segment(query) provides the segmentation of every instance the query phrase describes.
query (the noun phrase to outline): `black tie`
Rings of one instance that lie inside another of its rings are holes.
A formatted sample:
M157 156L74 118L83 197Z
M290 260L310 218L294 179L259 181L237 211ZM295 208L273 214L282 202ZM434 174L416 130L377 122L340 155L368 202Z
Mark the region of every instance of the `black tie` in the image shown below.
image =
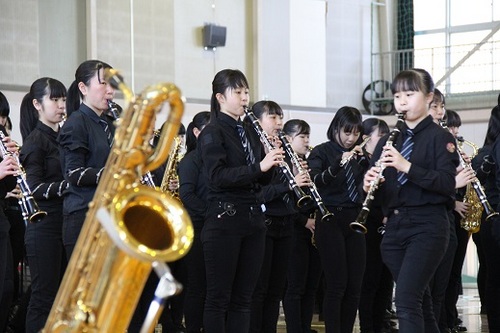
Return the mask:
M352 170L351 161L349 161L346 166L346 176L348 189L348 193L350 198L353 202L357 202L358 196L357 188L356 188L354 175Z
M255 158L252 150L249 144L249 142L242 124L237 124L237 129L245 152L247 164L251 165L255 163Z
M103 129L106 134L108 142L108 143L111 147L112 143L112 135L109 126L108 122L103 119L100 119L99 121Z
M407 130L407 136L403 144L401 151L401 155L407 160L409 160L413 147L414 144L413 137L414 134L412 130L408 129ZM398 182L402 185L406 183L408 179L406 173L402 172L398 172L397 177Z

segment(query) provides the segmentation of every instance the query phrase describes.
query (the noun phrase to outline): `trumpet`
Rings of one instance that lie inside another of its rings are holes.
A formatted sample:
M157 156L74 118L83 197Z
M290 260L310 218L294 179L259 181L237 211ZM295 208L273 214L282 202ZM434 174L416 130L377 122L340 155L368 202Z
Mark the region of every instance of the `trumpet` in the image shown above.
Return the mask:
M383 171L385 170L385 166L382 162L381 164L380 159L375 163L375 166L379 166L380 170L376 178L370 182L370 186L364 201L362 205L362 208L357 217L355 221L350 223L350 228L354 231L360 233L367 234L366 221L368 216L374 199L375 192L378 188L383 177ZM391 132L385 145L393 145L400 133L404 124L405 113L398 114L398 119L394 128Z
M315 184L312 180L308 188L309 192L314 200L317 207L322 215L321 221L329 222L333 220L334 213L333 215L324 204ZM308 173L308 171L303 168L299 158L293 149L290 143L286 137L284 131L279 131L278 136L283 143L285 150L287 154L290 158L293 165L295 166L299 173Z
M350 151L353 153L349 155L341 160L340 165L341 168L345 166L353 157L357 155L358 154L354 151ZM360 150L361 149L370 141L371 137L367 136L359 146Z
M12 156L16 161L18 165L19 170L15 176L18 185L21 191L21 195L18 201L22 214L24 220L32 223L36 223L42 220L47 214L46 212L39 209L38 205L33 197L32 192L27 182L26 178L26 174L24 169L20 162L17 154L14 154L8 151L3 141L6 136L1 130L0 132L0 152L3 157Z
M304 192L296 182L290 169L288 165L284 160L279 164L280 170L286 178L287 182L294 192L294 193L297 198L297 207L301 208L312 201L312 198ZM259 136L261 141L266 147L270 151L276 149L266 134L259 123L258 119L248 107L244 107L244 111L246 115L250 120L255 130Z

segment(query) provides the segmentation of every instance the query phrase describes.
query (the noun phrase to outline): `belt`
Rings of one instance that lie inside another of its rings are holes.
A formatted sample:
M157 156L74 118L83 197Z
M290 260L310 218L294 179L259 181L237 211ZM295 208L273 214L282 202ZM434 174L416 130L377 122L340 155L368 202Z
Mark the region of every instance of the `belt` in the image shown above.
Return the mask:
M218 202L217 203L218 207L223 209L225 210L216 217L220 218L222 215L226 214L229 216L234 216L238 210L248 210L253 213L262 213L266 211L266 208L264 204L259 205L253 204L235 204L230 202L226 202L220 201Z

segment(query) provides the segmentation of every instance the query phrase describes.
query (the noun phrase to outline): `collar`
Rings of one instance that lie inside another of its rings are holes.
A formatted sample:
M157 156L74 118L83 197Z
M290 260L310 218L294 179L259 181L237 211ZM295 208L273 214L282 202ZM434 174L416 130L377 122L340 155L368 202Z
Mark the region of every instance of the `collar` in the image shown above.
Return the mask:
M92 120L97 123L100 123L101 120L104 120L104 118L99 117L92 109L83 103L80 106L79 111L80 109L82 113L86 115Z
M58 132L56 132L50 127L46 125L40 121L37 122L36 128L42 132L45 133L51 137L56 138L57 138ZM58 129L59 131L59 126Z
M241 120L238 120L238 121L231 117L225 114L226 113L219 112L219 114L218 119L222 122L230 126L235 129L236 129L238 124L242 124Z
M432 116L429 115L425 118L419 123L417 125L412 131L414 134L415 135L426 128L430 125L434 123ZM405 132L404 136L406 136L406 130L410 128L408 127L405 122Z

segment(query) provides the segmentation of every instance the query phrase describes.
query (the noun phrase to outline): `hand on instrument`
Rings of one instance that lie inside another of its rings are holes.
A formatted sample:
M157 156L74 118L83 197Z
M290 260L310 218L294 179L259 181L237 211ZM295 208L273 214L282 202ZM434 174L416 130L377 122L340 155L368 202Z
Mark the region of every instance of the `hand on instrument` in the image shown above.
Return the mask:
M465 163L470 165L471 162L471 158L468 156L467 155L464 151L460 151L458 152L462 155L461 156Z
M460 201L456 201L454 210L463 218L464 218L470 208L470 203L468 203Z
M309 230L314 234L315 228L315 219L313 218L308 218L308 219L305 225L305 228Z
M260 163L260 168L262 172L266 172L274 166L277 166L281 164L279 163L283 163L284 153L283 149L279 148L278 149L274 149L267 153L263 160Z
M12 153L17 154L19 150L19 145L8 136L7 136L2 140L4 144L4 145L8 151Z
M175 178L171 178L168 183L168 187L169 191L174 192L178 190L179 188L179 180Z
M412 163L405 159L395 147L391 145L386 145L382 154L381 162L386 166L393 167L397 170L401 172L408 173Z
M10 175L15 175L18 173L19 169L18 163L17 163L16 159L11 156L6 156L0 163L0 179L2 179Z
M462 168L462 169L455 177L456 184L455 188L461 188L465 186L471 182L476 178L475 176L475 172L470 168Z
M16 186L12 191L8 192L7 193L5 198L11 198L20 199L21 197L21 191L18 185L16 185Z
M304 170L305 170L309 172L309 170L308 166L307 161L303 160L304 159L299 158L300 165L303 171ZM294 175L296 175L300 172L299 171L296 167L294 163L293 166L292 171Z
M311 182L311 180L308 173L303 172L303 173L296 174L294 178L297 185L301 187L310 186Z
M366 192L368 192L372 182L373 181L377 178L380 171L380 167L375 166L371 168L365 173L363 183L363 190ZM384 180L382 177L381 182L385 181Z

